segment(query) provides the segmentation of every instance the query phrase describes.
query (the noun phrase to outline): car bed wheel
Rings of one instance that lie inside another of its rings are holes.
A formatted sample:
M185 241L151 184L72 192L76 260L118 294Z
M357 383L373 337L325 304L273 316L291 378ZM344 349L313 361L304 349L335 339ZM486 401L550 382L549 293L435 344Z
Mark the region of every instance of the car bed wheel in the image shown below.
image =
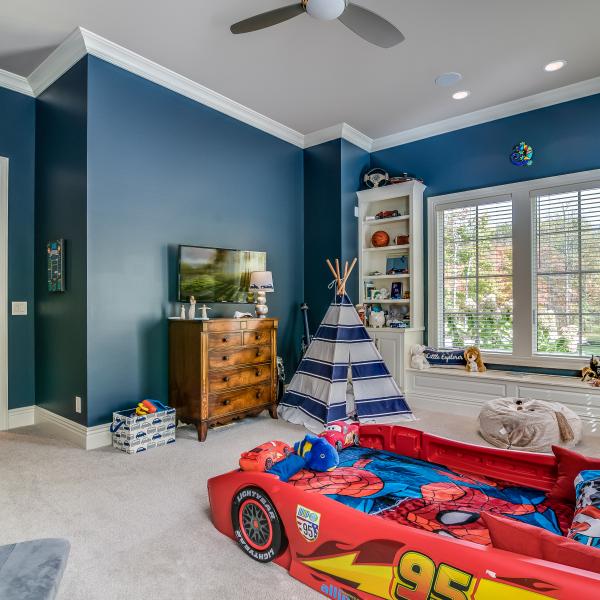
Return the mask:
M359 446L359 438L358 434L354 434L354 439L353 441L355 446Z
M338 453L342 451L343 447L342 443L339 441L337 441L335 445L336 449L338 452Z
M278 556L285 545L285 539L280 518L270 498L260 489L253 487L246 487L239 491L234 498L231 511L233 528L236 540L244 552L259 562L269 562Z

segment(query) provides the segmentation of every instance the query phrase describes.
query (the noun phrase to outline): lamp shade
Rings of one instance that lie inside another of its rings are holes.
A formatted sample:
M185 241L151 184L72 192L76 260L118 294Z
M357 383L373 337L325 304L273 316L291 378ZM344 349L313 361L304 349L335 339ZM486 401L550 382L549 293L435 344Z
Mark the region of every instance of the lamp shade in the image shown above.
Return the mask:
M254 292L258 291L265 292L274 292L273 281L272 276L272 272L268 271L259 271L255 272L251 272L250 278L249 291Z

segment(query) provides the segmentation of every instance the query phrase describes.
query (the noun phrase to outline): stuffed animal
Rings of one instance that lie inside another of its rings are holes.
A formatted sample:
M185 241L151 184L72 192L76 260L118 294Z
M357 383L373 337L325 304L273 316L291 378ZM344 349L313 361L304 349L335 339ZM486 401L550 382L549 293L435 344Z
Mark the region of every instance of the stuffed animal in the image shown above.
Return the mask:
M466 362L466 370L469 372L485 372L486 368L483 362L479 348L471 346L465 349L464 355Z
M322 472L334 470L339 463L339 456L337 450L323 438L309 434L308 433L303 440L294 444L294 452L303 458L306 464L306 468L314 471L318 471Z
M586 381L591 380L595 385L599 385L595 382L600 380L600 357L592 355L590 359L589 367L584 367L581 371L582 381Z
M339 463L339 456L337 450L328 442L323 438L308 434L303 440L294 444L294 453L289 455L284 459L274 464L267 472L278 476L280 480L286 482L298 472L303 469L309 469L315 471L333 471Z
M430 365L424 353L426 346L417 344L410 347L411 360L410 364L411 368L421 370L430 368Z

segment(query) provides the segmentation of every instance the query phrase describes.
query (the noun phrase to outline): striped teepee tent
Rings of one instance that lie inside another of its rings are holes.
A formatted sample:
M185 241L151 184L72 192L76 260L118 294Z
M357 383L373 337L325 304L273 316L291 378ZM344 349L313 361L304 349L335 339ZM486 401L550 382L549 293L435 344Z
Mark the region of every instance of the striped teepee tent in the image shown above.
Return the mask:
M345 284L356 260L348 270L347 262L343 279L339 273L339 264L336 260L336 271L328 260L327 263L336 277L337 293L314 337L278 408L279 417L290 422L303 425L308 429L318 433L324 425L336 420L343 420L355 413L359 421L365 423L388 423L396 421L414 419L402 393L392 377L345 291Z

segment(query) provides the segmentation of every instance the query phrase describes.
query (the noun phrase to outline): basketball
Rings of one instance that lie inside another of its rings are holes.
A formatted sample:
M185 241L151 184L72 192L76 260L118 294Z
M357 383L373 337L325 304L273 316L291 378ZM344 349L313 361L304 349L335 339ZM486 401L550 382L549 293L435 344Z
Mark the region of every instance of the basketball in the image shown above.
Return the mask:
M387 232L379 230L375 232L372 236L371 240L373 247L383 247L389 245L390 238Z

